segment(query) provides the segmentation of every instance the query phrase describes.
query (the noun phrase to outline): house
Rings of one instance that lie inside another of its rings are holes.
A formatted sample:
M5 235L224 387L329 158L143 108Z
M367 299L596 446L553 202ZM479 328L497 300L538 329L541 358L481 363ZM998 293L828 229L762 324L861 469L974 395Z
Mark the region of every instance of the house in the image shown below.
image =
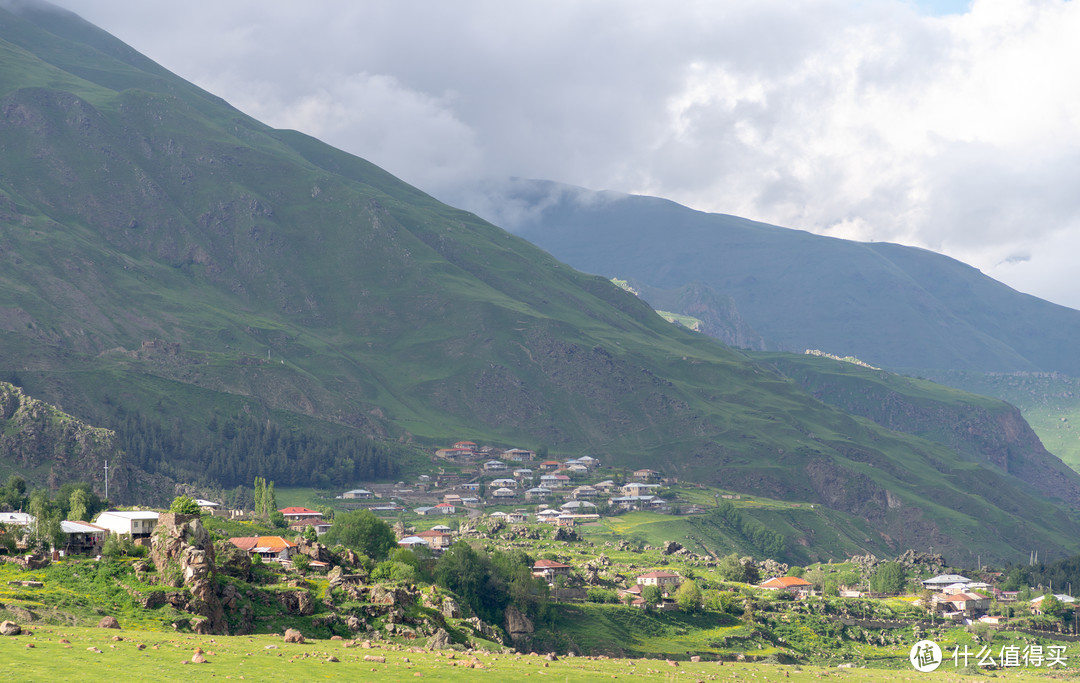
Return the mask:
M661 488L658 484L651 484L636 482L632 482L625 485L621 488L621 492L627 496L634 496L651 495L655 489Z
M505 522L508 521L508 513L497 511L490 514L489 517L493 520Z
M989 597L984 596L974 593L962 592L945 596L940 602L949 607L951 611L963 613L965 616L970 617L983 613L989 608L991 601Z
M323 535L329 531L332 525L331 523L320 518L307 518L309 519L298 520L289 524L290 529L303 533L309 526L312 527L318 536Z
M322 518L323 514L318 511L309 509L302 507L287 507L279 510L279 511L285 518L287 522L297 521L302 519L317 518Z
M660 473L650 469L639 469L634 471L633 476L634 479L640 482L645 482L658 481L661 477Z
M462 503L462 497L458 494L445 494L442 502L448 503L452 505L457 505Z
M456 449L466 450L474 453L477 449L477 445L475 442L467 441L459 441L452 446Z
M542 510L537 513L537 519L541 522L552 523L562 514L559 510L549 508L549 509Z
M507 488L497 488L492 494L493 497L498 498L512 498L516 497L516 493L513 489Z
M517 479L532 479L534 473L532 469L526 468L518 468L513 471L513 476Z
M132 539L147 538L151 535L158 522L159 513L152 511L105 511L100 514L93 524L103 527L118 535L130 535Z
M414 549L422 547L426 548L430 548L428 541L418 535L411 536L408 536L399 540L398 543L402 547L410 549Z
M592 483L592 487L598 491L606 494L619 487L611 480L605 480L605 481L593 484Z
M290 541L279 536L258 536L254 537L235 537L229 539L230 543L246 552L251 556L258 555L265 561L278 562L288 561L295 554L297 545Z
M968 584L972 583L972 579L956 574L944 574L933 577L922 582L923 587L929 590L940 592L945 592L945 589L952 587L955 591L955 584L961 584L961 588Z
M449 448L444 448L436 450L435 455L441 458L452 461L463 460L471 458L475 455L474 451L469 449Z
M354 489L344 493L342 497L346 499L370 499L374 497L371 491L364 489Z
M511 523L523 523L527 522L527 514L523 512L515 511L507 514L507 521Z
M490 486L494 488L517 488L518 483L515 479L501 478L490 481Z
M481 499L474 497L462 497L461 500L461 504L467 507L473 507L477 506L481 504Z
M109 534L109 530L103 527L80 521L63 520L61 524L61 530L65 537L64 548L65 555L78 554L98 554L106 538Z
M551 494L551 490L543 487L537 487L526 490L525 494L526 500L545 500L549 498Z
M0 514L0 524L10 527L12 526L27 527L32 526L36 520L34 516L24 512L4 512Z
M540 463L539 468L545 471L554 471L559 469L560 465L559 461L552 460L548 460Z
M532 573L534 577L541 577L551 579L557 576L569 576L571 572L572 567L568 565L551 560L541 559L536 561L532 568Z
M451 515L456 514L456 506L447 502L438 503L435 507L438 510L443 514Z
M584 465L579 463L575 463L566 467L565 469L572 474L578 475L587 474L590 470Z
M592 456L586 455L578 459L578 463L582 464L591 470L600 467L600 461Z
M442 512L439 508L431 506L424 506L413 509L413 512L418 515L423 516L442 514Z
M535 452L516 448L512 448L507 450L503 453L503 457L512 461L529 461L533 460L535 456Z
M1041 607L1047 595L1043 595L1031 600L1030 602L1032 611L1036 614L1043 614ZM1075 607L1076 599L1071 596L1064 594L1054 594L1054 597L1058 599L1063 605L1071 605Z
M654 585L659 587L665 593L678 587L681 582L681 576L676 573L660 570L641 575L637 577L636 582L643 586Z
M609 505L620 510L636 510L644 508L648 506L649 502L656 498L655 496L621 496L609 499Z
M199 507L200 511L208 513L212 515L222 507L219 503L203 499L196 499L194 503Z
M453 544L453 534L439 530L433 529L427 531L417 532L414 536L424 540L432 550L437 551L443 550Z
M597 497L599 493L597 489L588 485L584 485L578 487L572 491L571 496L576 499L591 498Z
M566 526L573 527L577 520L576 514L562 513L554 518L554 524L561 527Z
M759 584L759 588L770 590L781 590L788 591L799 596L807 596L812 592L813 584L799 577L787 576L781 577L773 577Z
M491 460L484 463L483 468L486 471L505 471L508 469L506 464L501 461L497 460Z
M562 504L559 509L565 512L572 513L583 512L595 512L597 508L596 504L586 501L573 500Z

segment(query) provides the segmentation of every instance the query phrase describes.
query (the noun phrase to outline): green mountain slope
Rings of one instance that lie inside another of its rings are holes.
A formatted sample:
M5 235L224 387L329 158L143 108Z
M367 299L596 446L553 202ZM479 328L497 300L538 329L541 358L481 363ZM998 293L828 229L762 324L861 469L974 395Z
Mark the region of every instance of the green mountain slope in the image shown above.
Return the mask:
M645 290L676 290L691 286L733 299L742 320L764 339L769 349L798 352L815 348L843 356L851 354L881 367L984 371L1055 371L1080 376L1080 356L1073 352L1073 342L1080 333L1080 313L1016 291L951 258L920 249L885 243L857 243L759 223L728 215L701 213L663 199L591 191L544 181L519 180L485 188L486 205L508 216L523 216L512 229L578 269L633 281L650 301L664 294ZM672 310L668 302L656 307Z
M402 442L430 445L458 438L592 455L619 466L650 466L672 475L780 498L817 502L857 517L899 545L980 552L984 558L1024 558L1033 544L1051 554L1080 548L1079 518L1015 475L989 468L940 443L888 430L817 401L796 384L734 349L664 322L642 301L600 277L581 274L524 241L466 213L443 205L368 163L298 133L270 129L151 63L71 14L27 4L0 14L0 309L1 368L30 392L89 422L116 428L134 465L148 472L231 485L250 483L253 470L294 485L350 486L356 479L393 475Z

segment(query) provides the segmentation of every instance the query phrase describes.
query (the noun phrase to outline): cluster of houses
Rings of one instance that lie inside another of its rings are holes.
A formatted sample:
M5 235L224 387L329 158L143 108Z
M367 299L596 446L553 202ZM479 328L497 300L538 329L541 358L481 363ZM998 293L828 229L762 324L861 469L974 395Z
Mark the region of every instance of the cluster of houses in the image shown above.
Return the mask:
M518 448L500 449L489 446L480 447L473 441L458 441L452 447L436 449L435 456L453 462L468 462L475 461L483 457L497 457L507 461L520 462L528 462L533 460L536 456L535 452Z
M156 527L159 515L156 511L135 511L107 511L100 513L94 523L90 523L77 520L62 520L60 524L64 541L55 548L56 557L75 554L98 554L109 534L126 535L135 540L148 538ZM24 542L36 522L34 515L23 512L0 512L0 523L13 533L17 540L17 547Z

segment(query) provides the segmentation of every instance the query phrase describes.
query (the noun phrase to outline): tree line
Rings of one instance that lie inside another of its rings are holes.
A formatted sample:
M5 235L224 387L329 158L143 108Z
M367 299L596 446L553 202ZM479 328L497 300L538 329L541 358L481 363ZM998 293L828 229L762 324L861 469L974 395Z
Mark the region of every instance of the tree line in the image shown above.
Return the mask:
M250 483L258 476L274 479L279 485L330 488L343 482L392 478L398 475L397 448L358 434L330 437L310 432L284 429L271 421L240 415L222 419L213 416L204 429L185 429L179 418L165 425L141 413L118 406L108 426L115 431L131 463L144 471L166 475L176 480L223 487L232 487Z

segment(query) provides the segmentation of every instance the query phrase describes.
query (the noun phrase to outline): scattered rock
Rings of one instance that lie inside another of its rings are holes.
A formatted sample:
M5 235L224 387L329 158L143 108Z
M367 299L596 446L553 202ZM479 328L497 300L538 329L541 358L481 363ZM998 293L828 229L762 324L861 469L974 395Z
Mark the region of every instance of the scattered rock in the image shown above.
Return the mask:
M121 627L118 621L115 617L111 616L104 616L99 622L97 626L99 628L120 629Z
M300 631L293 629L286 629L284 636L284 642L291 643L296 643L303 644L305 641L303 636Z
M331 655L327 657L326 661L330 663L337 663L341 660L338 660L335 656Z
M11 636L20 635L22 631L21 627L13 621L4 621L0 623L0 635L7 636Z
M385 663L386 660L385 656L379 655L365 655L363 659L365 661L380 663Z
M93 646L87 647L87 651L98 653L100 653L103 651Z
M191 658L191 662L197 664L207 663L208 661L204 655L200 652L196 651Z
M427 644L428 649L435 650L440 650L449 648L451 645L451 639L449 634L444 628L439 628L437 632L430 638Z

